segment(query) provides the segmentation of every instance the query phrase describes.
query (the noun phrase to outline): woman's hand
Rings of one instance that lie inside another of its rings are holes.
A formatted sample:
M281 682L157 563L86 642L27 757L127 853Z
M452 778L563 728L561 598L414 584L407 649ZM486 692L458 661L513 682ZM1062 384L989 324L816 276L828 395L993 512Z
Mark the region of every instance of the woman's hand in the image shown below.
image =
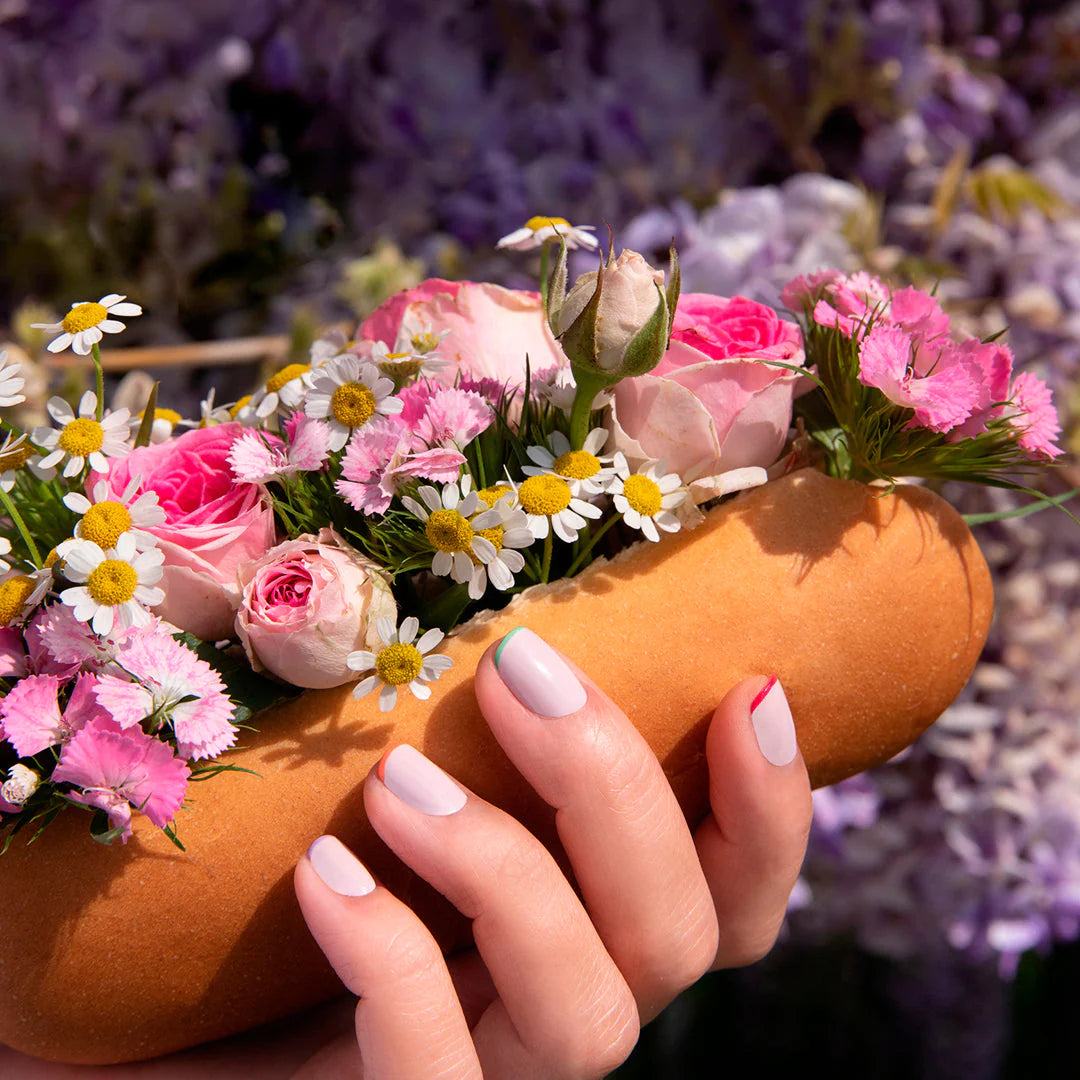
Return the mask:
M711 814L691 833L656 757L628 720L592 681L528 629L518 629L483 656L476 675L476 697L497 740L524 777L556 812L556 825L576 882L576 891L546 849L513 818L464 789L409 745L392 748L365 782L365 804L372 826L395 853L472 920L476 951L445 962L432 935L407 906L374 882L364 867L333 837L320 837L295 870L296 891L308 925L349 991L359 996L354 1033L327 1046L296 1075L304 1080L327 1077L519 1080L603 1076L624 1060L636 1042L639 1028L708 970L750 963L762 957L775 941L804 853L811 816L810 790L783 690L775 680L750 679L733 688L716 711L707 738Z

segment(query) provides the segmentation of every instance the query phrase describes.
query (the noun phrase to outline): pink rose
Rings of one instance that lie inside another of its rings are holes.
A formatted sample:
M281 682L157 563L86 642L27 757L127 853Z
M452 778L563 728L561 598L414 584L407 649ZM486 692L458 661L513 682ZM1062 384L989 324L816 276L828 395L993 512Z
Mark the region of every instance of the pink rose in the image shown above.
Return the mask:
M305 536L282 543L258 559L240 566L239 574L242 596L235 627L255 670L266 669L293 685L312 688L330 688L356 678L345 661L350 652L378 645L376 619L385 616L396 619L396 606L386 577L377 566L350 548L329 529L322 529L317 537Z
M227 459L233 442L244 430L240 424L224 424L190 431L163 443L135 449L126 458L113 460L108 474L91 474L86 485L90 491L98 480L106 480L112 498L121 495L132 477L141 476L141 491L155 491L167 517L164 524L144 529L155 536L165 556L161 585L167 597L155 610L155 614L204 640L218 640L232 636L234 613L240 598L235 576L239 565L263 555L277 540L272 507L259 486L235 481Z
M524 384L526 354L533 372L568 363L565 355L550 331L538 293L507 289L489 283L451 282L433 278L388 300L359 327L357 340L385 341L394 353L414 348L413 337L430 334L436 337L444 331L449 331L437 348L436 356L454 362L437 376L451 386L458 370L474 379L492 378L502 383Z
M704 294L684 294L678 302L670 347L653 372L617 383L612 408L612 438L608 447L621 450L633 461L662 458L669 469L690 480L712 477L738 469L769 466L778 459L790 428L793 398L802 390L803 376L760 361L771 359L798 366L805 360L798 326L780 319L771 308L742 297L728 299ZM699 502L729 487L702 483L694 493Z

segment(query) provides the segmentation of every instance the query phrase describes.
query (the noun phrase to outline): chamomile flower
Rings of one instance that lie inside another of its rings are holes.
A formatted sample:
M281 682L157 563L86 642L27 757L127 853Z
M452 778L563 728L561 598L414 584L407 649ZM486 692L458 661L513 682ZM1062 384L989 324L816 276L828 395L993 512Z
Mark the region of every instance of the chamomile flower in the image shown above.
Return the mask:
M94 541L102 550L115 549L121 534L128 533L132 535L139 550L146 550L157 545L157 538L145 530L165 523L166 515L158 500L158 493L151 491L135 497L142 478L136 475L118 498L111 498L108 482L100 479L94 486L91 499L78 492L71 492L64 496L63 503L73 512L82 516L75 527L74 535L77 539Z
M410 333L403 327L399 334L399 339L406 336L408 345L414 353L426 355L435 353L441 343L451 332L451 328L445 328L436 333L429 322L424 322L417 329Z
M379 706L381 711L391 711L396 704L399 686L407 685L417 699L424 700L430 697L431 689L427 683L436 679L453 665L452 658L430 652L444 637L442 630L430 629L415 641L420 622L414 617L406 618L397 630L391 617L380 617L376 622L376 629L385 647L375 653L368 651L357 651L349 654L345 662L351 670L361 673L371 672L356 685L352 694L358 699L364 697L380 683Z
M577 538L579 531L587 525L586 518L598 519L603 515L599 507L574 496L569 483L560 476L546 474L528 477L515 488L516 501L527 516L528 526L535 539L546 539L551 532L567 543L573 543Z
M172 435L175 428L179 426L195 427L192 422L186 421L177 411L157 405L154 411L154 416L152 421L149 441L152 446L167 441ZM141 410L137 415L131 417L129 421L129 427L133 441L137 437L145 415L145 410Z
M307 384L304 377L311 369L309 364L290 363L269 377L263 385L251 395L250 400L238 411L237 418L244 422L243 413L245 409L253 413L259 421L264 420L277 412L280 408L295 409L303 402L307 389Z
M30 324L35 328L58 334L47 346L49 352L57 353L69 347L78 355L90 354L93 345L100 341L105 333L117 334L126 329L126 325L113 316L132 317L142 315L142 309L138 304L124 302L125 296L118 294L108 294L96 302L76 302L60 322L48 324Z
M64 399L58 397L50 398L46 409L61 428L40 427L33 430L32 441L47 452L38 463L41 469L51 469L67 457L63 477L77 476L88 460L94 471L104 472L108 470L108 457L125 457L130 452L128 422L130 414L126 407L105 414L100 422L96 418L97 398L93 391L86 391L80 400L78 417Z
M623 454L618 451L615 455L616 478L609 491L616 509L630 528L640 529L644 536L651 541L660 541L659 530L672 533L680 529L680 520L670 511L686 499L687 493L676 473L663 474L663 462L647 461L635 474L631 472Z
M496 247L522 251L532 250L550 242L558 242L560 236L565 241L567 249L572 250L580 247L595 251L598 245L598 240L590 234L595 231L593 226L572 226L565 218L555 217L534 216L527 221L524 226L504 236L497 242Z
M456 583L469 583L471 596L478 599L486 585L486 574L483 585L477 585L480 570L496 556L497 549L494 543L483 535L485 530L501 526L502 516L496 509L483 510L483 502L476 493L471 491L471 477L465 476L459 489L457 482L444 485L441 495L434 487L424 485L417 490L425 506L408 496L401 498L404 505L425 524L425 534L435 551L431 568L436 576L450 576Z
M557 475L566 481L575 497L587 497L600 494L607 490L615 476L614 470L611 465L612 458L597 456L609 436L604 428L596 428L589 432L581 450L572 450L568 439L562 432L552 432L548 440L548 446L529 446L526 455L536 464L523 467L522 471L527 476Z
M10 570L10 564L3 556L9 555L12 549L10 541L5 537L0 537L0 572Z
M384 342L378 340L371 345L370 361L375 364L380 372L400 383L415 378L434 376L451 366L453 361L442 358L432 351L418 349L414 346L400 351L390 351L390 347Z
M0 446L0 490L6 493L12 490L15 482L16 472L25 465L33 455L33 449L27 441L28 437L25 433L15 434L7 432Z
M90 624L95 634L106 635L117 625L121 628L150 625L151 618L148 609L162 602L166 593L155 584L161 579L164 553L156 548L139 553L132 533L124 533L119 537L115 548L106 551L91 540L80 541L67 549L64 555L64 576L76 584L60 593L60 600L72 608L76 620Z
M498 523L488 525L477 532L477 539L486 540L494 549L493 557L475 567L469 586L469 595L473 600L482 597L489 581L494 588L504 592L514 586L514 575L524 568L524 558L517 549L529 547L535 539L530 531L526 514L521 509L512 507L510 497L504 496L495 501L490 508L472 520L474 526L481 516L487 522L493 514L498 514ZM485 493L477 492L482 500ZM475 553L472 557L475 563L477 559Z
M20 375L21 365L17 362L7 363L7 350L0 350L0 407L9 407L25 402L25 395L21 393L25 384L25 379Z
M309 388L304 405L306 416L327 420L330 428L330 449L335 452L341 450L355 430L362 427L377 415L390 416L401 412L404 403L393 395L394 383L392 379L381 377L375 367L350 354L343 354L328 361L324 367L312 371L308 377Z
M22 622L43 600L52 582L52 573L48 568L25 573L11 574L0 581L0 626L4 626L17 622Z

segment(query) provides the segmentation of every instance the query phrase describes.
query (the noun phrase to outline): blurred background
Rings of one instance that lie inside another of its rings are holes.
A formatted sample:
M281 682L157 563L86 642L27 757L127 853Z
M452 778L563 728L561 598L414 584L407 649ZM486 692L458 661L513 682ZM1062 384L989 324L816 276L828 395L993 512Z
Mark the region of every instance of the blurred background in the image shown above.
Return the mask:
M617 243L660 258L675 236L687 290L746 295L775 305L787 278L824 265L872 269L898 283L931 287L970 333L1007 331L1019 368L1034 370L1053 386L1069 452L1046 488L1058 492L1078 484L1080 382L1080 4L1013 0L686 0L669 6L637 0L252 0L236 6L209 0L0 0L0 340L37 367L24 424L52 390L83 376L49 357L31 323L60 315L72 301L120 291L146 308L124 337L150 367L164 345L225 342L153 373L164 382L159 402L191 417L212 382L245 392L261 365L303 355L322 326L354 322L392 292L433 274L531 285L537 269L527 256L496 252L495 241L538 213L614 229ZM708 977L650 1026L619 1079L786 1073L813 1065L865 1077L1047 1077L1080 1075L1070 1013L1080 987L1080 527L1052 510L976 529L997 581L998 611L985 655L961 701L900 761L817 794L812 846L781 943L761 965ZM1014 506L1008 493L947 491L965 513Z

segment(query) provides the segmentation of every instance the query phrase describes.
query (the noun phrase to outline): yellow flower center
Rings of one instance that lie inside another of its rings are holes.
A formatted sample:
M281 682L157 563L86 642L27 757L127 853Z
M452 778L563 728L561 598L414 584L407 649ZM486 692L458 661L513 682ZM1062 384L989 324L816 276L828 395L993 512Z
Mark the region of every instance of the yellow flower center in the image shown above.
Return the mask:
M446 552L469 551L474 534L470 524L461 514L454 510L441 509L433 512L428 518L425 528L427 537L437 550Z
M75 334L96 326L108 317L108 313L105 307L98 303L92 302L80 304L70 310L62 321L62 328L66 333Z
M167 408L159 407L155 407L154 414L154 420L164 420L174 427L181 422L182 418L180 414L174 410ZM145 409L139 412L138 416L141 420L145 414Z
M48 553L44 561L44 567L51 570L57 562L59 558L57 549L54 547Z
M6 625L11 622L21 614L23 607L34 588L34 579L23 575L12 578L0 584L0 625Z
M384 683L397 686L410 683L422 672L423 656L416 647L410 644L395 643L382 650L376 658L376 672Z
M662 493L657 483L644 475L632 475L624 483L624 489L623 493L631 507L643 516L653 516L661 509L662 501Z
M21 469L33 454L33 448L29 445L24 443L0 455L0 472Z
M497 502L506 495L512 492L512 488L507 485L496 485L489 487L477 490L476 495L490 508Z
M131 565L121 560L107 558L90 573L87 583L87 588L93 600L102 605L111 606L122 604L132 599L137 583L137 573Z
M66 424L57 441L60 448L74 457L84 457L101 449L104 439L104 432L100 423L90 418L76 418Z
M491 542L497 552L502 549L504 529L500 524L487 529L477 530L474 534L475 536L482 537ZM482 561L470 549L468 553L474 565L481 565Z
M552 516L557 514L568 507L571 500L571 491L565 480L549 475L530 477L524 481L518 491L519 502L526 513L533 515Z
M331 396L330 409L333 416L343 427L354 428L362 426L375 414L376 400L371 390L361 383L349 382L337 387Z
M549 226L562 226L569 227L569 223L566 219L559 217L555 217L533 216L525 223L525 227L535 233Z
M267 393L277 392L289 382L300 377L310 369L310 365L295 363L286 366L270 377L265 384L265 389Z
M130 513L121 503L113 501L103 501L91 506L82 518L79 529L79 534L82 538L92 541L104 550L114 548L121 534L131 528L132 520Z
M412 336L411 341L412 346L415 351L424 354L430 353L436 349L440 343L440 336L430 332L421 332Z
M238 416L242 409L250 403L252 394L242 396L229 410L229 415L230 419L234 419Z
M421 369L423 361L417 358L413 357L411 353L398 353L394 354L388 354L386 359L378 364L379 369L385 374L400 379L406 379L418 374Z
M568 452L555 459L553 467L558 474L565 477L576 479L585 479L593 476L602 469L599 460L592 454L581 450Z

